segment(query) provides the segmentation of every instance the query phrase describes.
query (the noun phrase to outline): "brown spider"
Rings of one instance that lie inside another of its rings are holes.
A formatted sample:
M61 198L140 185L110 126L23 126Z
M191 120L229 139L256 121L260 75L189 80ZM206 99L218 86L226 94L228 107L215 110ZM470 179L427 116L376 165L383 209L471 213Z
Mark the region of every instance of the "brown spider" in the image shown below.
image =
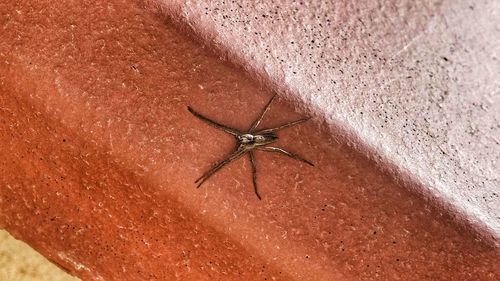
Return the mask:
M310 119L309 117L286 123L280 126L274 128L264 129L256 131L265 114L269 111L272 102L276 96L275 94L270 100L260 115L253 123L249 130L246 132L242 132L236 129L223 125L204 116L194 110L188 105L188 109L193 115L209 125L235 136L238 142L238 146L233 153L223 160L215 164L214 167L206 172L194 182L198 184L197 189L209 178L224 166L237 159L247 153L249 154L253 175L253 182L255 193L260 201L261 197L258 192L256 178L256 166L253 151L256 149L271 152L278 152L297 160L304 162L314 167L313 163L293 153L277 147L266 146L277 141L279 136L275 135L277 131L287 128L306 121Z

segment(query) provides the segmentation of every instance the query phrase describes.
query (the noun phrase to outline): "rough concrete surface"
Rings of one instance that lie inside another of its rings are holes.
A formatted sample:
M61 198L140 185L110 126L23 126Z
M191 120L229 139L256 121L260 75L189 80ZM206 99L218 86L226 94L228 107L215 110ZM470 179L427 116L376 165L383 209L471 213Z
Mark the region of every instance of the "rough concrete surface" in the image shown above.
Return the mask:
M79 279L71 276L46 259L23 242L16 240L5 231L0 229L0 280L5 281L78 281Z
M308 105L335 126L344 128L357 143L365 144L383 158L381 162L394 164L400 172L423 184L425 191L450 205L466 219L487 230L498 240L500 233L500 23L500 2L496 0L464 1L445 0L433 1L394 1L388 0L366 1L221 1L153 1L147 1L153 6L160 4L173 17L185 21L210 45L215 46L227 56L282 91L286 91Z
M500 253L496 247L478 235L474 229L458 224L449 213L411 190L420 188L395 178L363 153L348 145L349 140L332 134L330 118L318 114L308 122L280 132L278 145L300 154L314 162L315 168L277 154L256 153L261 200L254 197L249 159L243 158L224 168L198 190L193 181L235 147L234 138L201 122L188 112L187 105L221 122L242 130L248 127L271 96L272 91L256 83L255 78L214 56L213 51L205 48L141 2L124 0L64 1L12 1L0 1L0 190L0 226L73 274L85 280L476 280L498 280ZM290 102L282 93L261 125L268 128L307 115L304 103Z

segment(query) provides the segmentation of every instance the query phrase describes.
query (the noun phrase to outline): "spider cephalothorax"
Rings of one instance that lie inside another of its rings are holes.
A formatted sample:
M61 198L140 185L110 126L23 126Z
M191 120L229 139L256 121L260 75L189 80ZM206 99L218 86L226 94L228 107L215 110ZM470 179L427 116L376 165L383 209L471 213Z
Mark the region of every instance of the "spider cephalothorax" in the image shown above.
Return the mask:
M224 131L236 137L238 143L238 147L233 153L223 160L215 164L214 167L206 172L194 182L200 187L207 179L224 166L237 159L247 153L249 154L250 160L252 166L254 190L258 198L262 199L258 192L256 178L256 170L255 159L253 153L255 149L264 151L281 153L292 158L306 163L314 167L313 163L293 153L277 147L268 146L268 145L277 141L278 139L276 132L285 128L307 121L310 118L303 118L295 121L289 122L277 127L268 129L256 130L265 115L270 108L270 106L276 95L274 95L259 116L253 123L250 129L246 132L242 132L236 129L223 125L208 118L195 111L190 107L188 105L188 110L195 116L206 123L216 128Z

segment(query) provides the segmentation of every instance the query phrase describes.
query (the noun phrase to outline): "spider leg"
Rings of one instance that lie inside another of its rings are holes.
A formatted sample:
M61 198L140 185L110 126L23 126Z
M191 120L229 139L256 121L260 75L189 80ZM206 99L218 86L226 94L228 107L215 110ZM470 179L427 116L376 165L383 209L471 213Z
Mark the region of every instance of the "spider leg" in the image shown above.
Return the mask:
M254 121L250 129L249 128L249 132L251 132L257 128L265 115L269 110L272 103L276 96L276 93L269 101L263 110L260 114L258 118Z
M224 131L232 135L237 136L242 134L241 132L235 129L221 124L206 117L192 109L189 105L188 110L196 117L211 126Z
M243 154L247 152L248 151L242 148L238 148L237 150L233 152L233 153L223 160L219 162L212 168L206 172L199 178L194 183L198 183L197 188L198 188L209 178L215 173L219 170L226 165L242 156Z
M258 192L257 183L256 165L254 156L253 151L249 151L249 155L252 168L252 176L254 188L255 193L259 200L261 200L261 197Z
M281 153L292 158L306 163L312 166L314 166L315 165L311 162L294 153L288 151L281 148L275 147L268 146L264 147L258 147L257 149L270 152L276 152Z
M289 122L274 128L264 129L254 133L257 134L262 134L271 132L275 132L286 128L289 127L302 123L309 120L310 118L311 117L307 117L295 121Z

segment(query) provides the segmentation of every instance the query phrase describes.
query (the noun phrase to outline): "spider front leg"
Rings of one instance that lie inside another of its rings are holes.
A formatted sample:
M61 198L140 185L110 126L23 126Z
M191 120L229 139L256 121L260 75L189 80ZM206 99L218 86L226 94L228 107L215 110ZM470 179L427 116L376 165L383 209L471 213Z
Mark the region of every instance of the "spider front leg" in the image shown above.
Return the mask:
M206 172L199 178L194 183L198 183L197 188L198 188L209 178L216 172L226 165L242 156L243 154L247 152L248 151L242 148L238 148L238 149L225 159L219 162L211 169Z
M202 121L211 126L224 131L232 135L237 136L242 134L240 131L235 129L219 123L208 118L197 112L189 106L188 107L189 112Z
M298 160L308 164L312 166L314 166L315 165L311 162L294 153L288 151L281 148L276 147L266 146L267 147L262 147L256 148L264 151L273 152L277 152L283 154L296 160Z
M254 188L255 193L259 200L261 200L261 197L258 192L257 183L256 165L254 156L253 151L249 151L250 162L252 167L252 176Z

